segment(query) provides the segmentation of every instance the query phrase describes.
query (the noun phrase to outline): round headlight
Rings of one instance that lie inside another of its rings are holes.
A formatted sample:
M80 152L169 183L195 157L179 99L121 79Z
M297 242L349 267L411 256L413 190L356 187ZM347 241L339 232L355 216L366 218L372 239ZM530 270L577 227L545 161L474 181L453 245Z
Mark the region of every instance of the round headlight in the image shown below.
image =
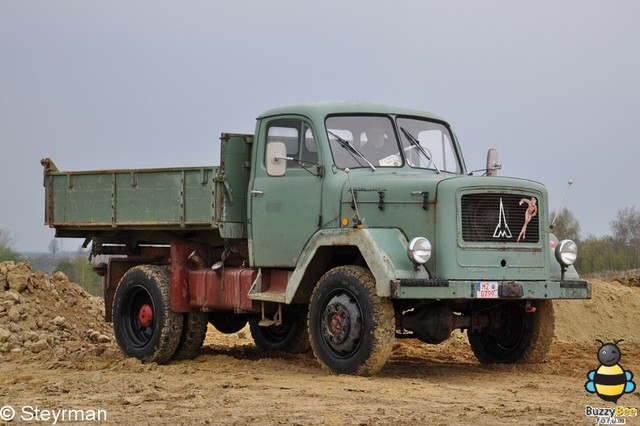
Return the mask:
M577 251L578 251L576 243L574 241L567 239L561 241L557 246L555 252L555 256L558 261L564 266L570 266L576 261L577 257Z
M408 251L408 255L411 261L416 264L419 265L426 263L430 259L431 255L432 248L431 244L427 238L421 237L417 237L410 240Z

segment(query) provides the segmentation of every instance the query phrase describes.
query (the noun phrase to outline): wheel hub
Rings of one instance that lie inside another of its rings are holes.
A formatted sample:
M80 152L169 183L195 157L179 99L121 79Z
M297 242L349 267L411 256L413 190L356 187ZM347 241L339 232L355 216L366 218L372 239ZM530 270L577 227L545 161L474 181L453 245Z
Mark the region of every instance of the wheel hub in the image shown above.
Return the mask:
M335 351L345 353L352 352L354 348L358 345L362 328L362 317L357 303L345 294L341 294L332 298L326 306L322 316L322 333L325 340Z
M329 332L327 337L333 342L339 344L344 342L348 335L351 325L351 319L349 313L345 307L337 303L327 306L327 314L329 317Z
M138 314L138 319L142 327L150 327L153 323L153 310L151 306L147 304L143 304L140 308Z

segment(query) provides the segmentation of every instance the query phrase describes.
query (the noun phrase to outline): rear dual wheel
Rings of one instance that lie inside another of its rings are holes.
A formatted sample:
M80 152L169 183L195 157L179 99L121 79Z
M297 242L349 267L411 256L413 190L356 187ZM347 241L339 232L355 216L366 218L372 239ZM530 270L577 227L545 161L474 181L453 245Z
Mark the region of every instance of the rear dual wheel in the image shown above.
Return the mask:
M208 314L201 312L190 312L183 315L183 326L179 343L173 356L173 359L181 360L186 359L194 359L198 354L204 342L206 335L208 323Z
M173 312L170 308L170 274L166 268L158 265L139 265L126 272L121 280L114 297L113 318L115 337L120 347L126 355L137 358L144 362L166 363L172 359L190 359L196 356L204 341L207 329L208 319L207 314L196 312L183 314Z
M126 272L120 282L115 294L113 310L114 333L120 347L126 355L137 358L144 362L156 362L160 364L168 362L173 356L179 344L183 326L183 315L170 311L169 273L165 268L155 265L139 265Z

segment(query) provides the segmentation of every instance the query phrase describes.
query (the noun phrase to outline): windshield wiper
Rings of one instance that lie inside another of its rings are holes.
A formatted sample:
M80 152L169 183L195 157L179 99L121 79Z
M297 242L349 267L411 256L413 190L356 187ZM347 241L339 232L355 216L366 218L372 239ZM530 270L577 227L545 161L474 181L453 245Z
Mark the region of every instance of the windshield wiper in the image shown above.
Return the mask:
M414 136L404 128L400 126L400 129L403 133L411 145L416 148L419 152L423 154L426 159L431 163L432 163L435 168L437 173L439 174L441 173L439 169L433 160L429 156L424 148Z
M357 155L369 165L374 172L376 169L370 161L360 152L348 141L342 138L333 132L327 129L328 134L334 137L344 149L353 154Z

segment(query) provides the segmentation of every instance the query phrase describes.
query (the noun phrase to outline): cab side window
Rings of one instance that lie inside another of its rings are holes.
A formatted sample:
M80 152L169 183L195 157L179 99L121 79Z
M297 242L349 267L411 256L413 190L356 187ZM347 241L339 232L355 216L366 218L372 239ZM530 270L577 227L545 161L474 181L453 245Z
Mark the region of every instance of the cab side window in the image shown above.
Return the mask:
M275 142L282 142L286 146L287 152L287 156L295 160L287 160L287 168L299 168L301 163L306 164L315 164L318 160L318 156L315 138L311 129L303 120L288 119L286 120L277 120L270 123L268 127L266 143Z

